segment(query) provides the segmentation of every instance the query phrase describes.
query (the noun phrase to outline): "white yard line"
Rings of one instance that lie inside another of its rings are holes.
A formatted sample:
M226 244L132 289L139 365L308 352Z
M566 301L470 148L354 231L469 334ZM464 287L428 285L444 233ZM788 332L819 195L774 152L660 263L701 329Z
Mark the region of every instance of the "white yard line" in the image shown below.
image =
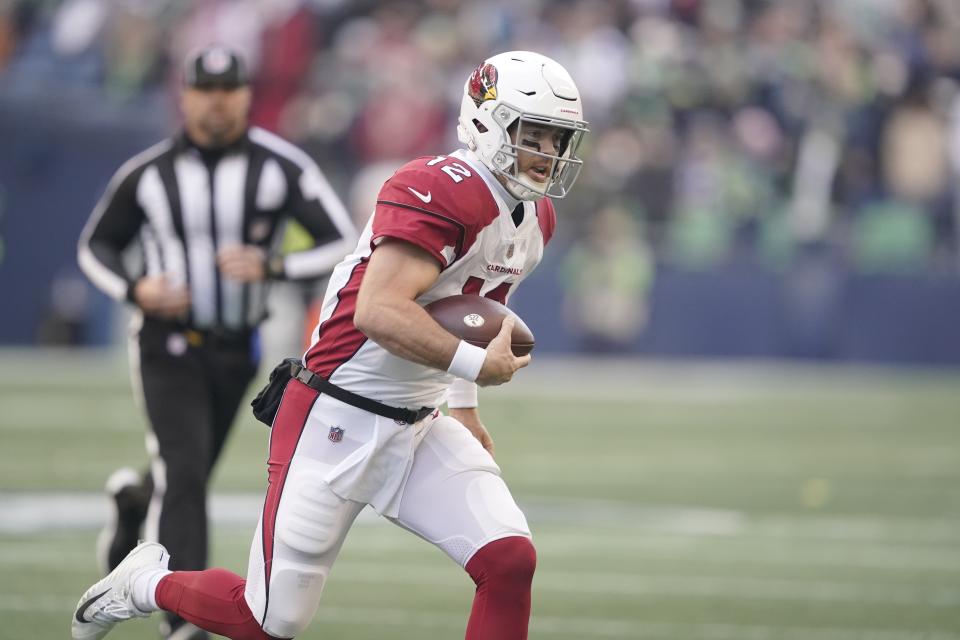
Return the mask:
M864 543L901 543L923 550L923 545L946 546L960 551L960 517L926 518L809 514L793 516L767 515L752 515L737 511L676 505L649 506L607 500L558 498L532 495L517 498L530 520L544 526L576 524L582 527L613 527L612 536L627 529L632 534L707 537L752 538L775 540L845 541ZM54 529L98 529L108 514L107 498L101 492L0 492L0 534L21 534ZM262 506L262 495L258 493L215 493L210 500L211 515L214 523L228 525L254 525L257 520ZM369 508L360 514L360 522L382 522Z
M535 527L535 541L540 558L566 562L571 558L586 562L592 559L602 562L614 553L638 567L662 566L662 562L695 562L704 570L713 569L727 574L730 566L737 568L736 573L756 571L757 567L786 569L812 567L827 569L858 569L938 573L960 573L960 554L955 545L918 548L907 545L843 544L826 548L821 545L801 546L789 541L768 541L762 547L747 539L732 540L732 545L718 545L716 539L691 536L649 536L632 532L605 532L592 535L552 531L548 534L537 535ZM422 549L410 545L408 538L369 532L370 527L378 528L384 521L371 515L362 517L352 534L351 540L364 539L356 544L371 554L393 553L399 558L420 554ZM47 566L51 561L47 543L16 542L0 548L0 568L32 569ZM65 569L85 570L91 565L90 551L67 553L60 551L55 558ZM252 530L252 526L230 529L241 537Z
M589 559L617 554L639 567L679 558L699 563L703 569L741 566L748 570L756 566L846 568L934 572L938 574L960 572L960 519L937 519L819 516L749 516L735 511L681 507L648 507L605 501L529 497L520 501L532 524L539 551L544 557ZM23 535L54 530L98 530L107 516L107 501L101 493L23 493L0 493L0 535ZM215 525L239 532L254 529L262 503L259 494L215 494L211 499L211 514ZM372 529L389 525L369 509L362 512L352 538L362 538L365 549L372 553L408 553L410 548L405 537L374 533ZM47 563L49 559L31 552L29 540L0 548L0 567L33 567ZM60 557L57 561L81 568L86 567L87 557L78 558ZM953 602L952 593L941 600ZM577 522L575 531L568 528Z

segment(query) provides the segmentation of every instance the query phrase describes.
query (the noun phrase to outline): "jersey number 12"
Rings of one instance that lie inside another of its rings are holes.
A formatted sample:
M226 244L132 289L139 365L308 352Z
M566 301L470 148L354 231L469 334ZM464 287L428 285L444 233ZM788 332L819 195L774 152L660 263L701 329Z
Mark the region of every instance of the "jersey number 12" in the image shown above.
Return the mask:
M445 173L456 183L460 183L464 177L471 177L472 173L460 163L456 162L452 162L449 164L439 168ZM435 158L427 163L427 166L433 166L447 159L446 156L436 156Z

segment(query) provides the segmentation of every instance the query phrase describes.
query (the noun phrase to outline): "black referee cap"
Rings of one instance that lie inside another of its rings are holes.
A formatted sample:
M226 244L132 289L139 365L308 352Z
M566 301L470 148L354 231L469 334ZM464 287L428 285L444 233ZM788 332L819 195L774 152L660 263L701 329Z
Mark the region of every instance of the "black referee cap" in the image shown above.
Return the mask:
M245 64L238 53L224 46L216 45L198 50L187 57L184 70L184 82L186 86L202 89L206 89L218 87L225 88L235 88L249 84L249 79Z

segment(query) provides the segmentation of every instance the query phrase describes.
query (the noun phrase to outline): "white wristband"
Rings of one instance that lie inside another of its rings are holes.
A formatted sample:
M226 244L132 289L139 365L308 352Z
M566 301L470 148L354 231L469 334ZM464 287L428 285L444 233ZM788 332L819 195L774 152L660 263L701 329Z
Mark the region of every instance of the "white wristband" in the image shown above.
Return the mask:
M478 346L472 345L465 341L461 340L447 371L455 376L472 382L476 380L486 357L486 350Z
M449 389L447 400L447 405L449 409L465 408L476 408L478 405L478 384L458 378L454 380Z

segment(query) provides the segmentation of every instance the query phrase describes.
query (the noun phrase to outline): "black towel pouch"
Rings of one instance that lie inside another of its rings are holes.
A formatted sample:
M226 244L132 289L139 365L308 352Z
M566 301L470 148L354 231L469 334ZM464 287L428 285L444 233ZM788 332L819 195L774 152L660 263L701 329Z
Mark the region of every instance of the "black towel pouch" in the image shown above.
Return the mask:
M268 383L260 391L251 403L254 416L260 421L267 425L272 426L280 405L283 394L289 380L297 374L302 366L298 358L286 358L270 372Z

